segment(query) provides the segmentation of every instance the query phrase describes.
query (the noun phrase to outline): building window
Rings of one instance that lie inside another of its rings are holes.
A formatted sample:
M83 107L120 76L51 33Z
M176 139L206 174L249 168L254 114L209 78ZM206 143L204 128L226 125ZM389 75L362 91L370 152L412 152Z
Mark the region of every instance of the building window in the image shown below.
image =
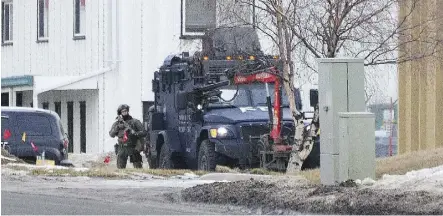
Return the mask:
M80 101L80 152L82 153L86 153L87 149L86 148L86 120L87 122L86 116L86 102L84 101Z
M48 10L49 0L37 0L38 2L37 19L38 17L37 27L38 31L37 32L37 38L39 42L44 42L48 41L48 17L49 19Z
M9 106L9 93L1 93L1 106Z
M54 102L55 110L55 111L59 116L61 119L61 102Z
M73 134L74 121L73 106L73 102L71 101L69 102L67 102L67 123L68 129L67 127L68 133L68 137L69 141L68 152L71 153L73 152L74 145Z
M74 0L74 39L85 39L85 34L86 16L86 11L85 2L87 0Z
M198 37L202 36L207 29L211 29L216 27L216 0L181 0L181 38L192 37Z
M23 92L16 92L16 106L18 107L22 107L23 105Z
M8 0L6 1L2 1L2 44L12 44L13 36L13 4L12 0Z
M48 110L49 108L49 103L48 102L44 102L43 104L42 102L42 108Z

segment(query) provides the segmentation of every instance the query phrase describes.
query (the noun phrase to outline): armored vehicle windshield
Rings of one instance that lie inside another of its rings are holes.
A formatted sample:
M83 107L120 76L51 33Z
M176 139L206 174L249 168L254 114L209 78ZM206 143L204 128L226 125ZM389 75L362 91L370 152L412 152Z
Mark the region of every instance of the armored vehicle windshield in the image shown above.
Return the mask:
M222 92L221 96L222 100L220 99L216 102L211 103L208 108L219 108L238 107L253 106L251 107L262 106L266 106L266 95L267 97L266 89L266 85L262 83L258 83L255 84L239 85L237 94L237 86L229 86L221 88L220 91ZM289 103L288 98L284 90L282 90L282 107L289 107ZM270 95L271 97L271 101L274 101L274 87L273 83L268 85Z

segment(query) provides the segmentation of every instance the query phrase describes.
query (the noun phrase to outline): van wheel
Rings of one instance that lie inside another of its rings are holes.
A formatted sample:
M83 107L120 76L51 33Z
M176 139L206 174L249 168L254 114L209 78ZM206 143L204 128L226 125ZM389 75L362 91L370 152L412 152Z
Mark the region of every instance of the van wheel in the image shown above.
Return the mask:
M215 145L208 140L204 140L201 144L199 149L198 158L198 170L213 171L215 171L216 165L216 160Z
M173 168L173 164L171 158L171 153L169 148L167 144L168 143L164 143L161 148L161 149L158 161L158 168L163 169L171 169Z

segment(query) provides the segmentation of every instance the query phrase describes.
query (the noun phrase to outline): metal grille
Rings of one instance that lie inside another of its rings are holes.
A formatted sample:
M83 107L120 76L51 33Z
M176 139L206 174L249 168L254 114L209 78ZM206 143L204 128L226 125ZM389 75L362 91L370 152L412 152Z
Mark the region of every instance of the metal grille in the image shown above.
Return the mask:
M260 135L264 134L269 133L269 129L268 124L263 124L246 125L242 125L241 128L241 133L242 139L246 142L258 142Z
M241 127L241 131L240 129L242 139L245 144L249 144L250 146L250 150L253 157L257 156L258 154L257 145L260 139L260 136L264 134L269 134L270 132L269 125L266 123L260 123L262 124L242 125ZM292 140L294 135L294 128L291 123L287 123L283 125L282 126L282 136L288 136L292 138L288 140Z

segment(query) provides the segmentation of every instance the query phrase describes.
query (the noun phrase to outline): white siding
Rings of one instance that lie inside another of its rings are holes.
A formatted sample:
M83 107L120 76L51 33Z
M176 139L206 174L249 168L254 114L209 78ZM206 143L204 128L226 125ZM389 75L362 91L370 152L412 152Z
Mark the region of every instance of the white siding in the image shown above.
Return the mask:
M65 0L61 1L49 0L49 19L48 23L49 35L49 42L37 43L37 0L24 0L22 1L14 1L14 9L13 18L14 22L13 29L14 38L12 46L2 46L2 77L29 75L46 75L50 76L69 75L79 75L86 74L99 69L101 59L97 57L103 52L102 35L102 30L103 22L101 1L97 0L92 0L86 1L86 40L73 40L73 0Z
M142 47L143 49L142 54L143 92L142 101L153 101L153 95L151 85L154 73L162 64L167 55L180 53L184 51L188 51L191 53L201 49L201 44L200 40L180 40L180 35L181 21L180 14L181 6L180 1L142 1L142 5L143 15L142 20L143 24L142 37Z

